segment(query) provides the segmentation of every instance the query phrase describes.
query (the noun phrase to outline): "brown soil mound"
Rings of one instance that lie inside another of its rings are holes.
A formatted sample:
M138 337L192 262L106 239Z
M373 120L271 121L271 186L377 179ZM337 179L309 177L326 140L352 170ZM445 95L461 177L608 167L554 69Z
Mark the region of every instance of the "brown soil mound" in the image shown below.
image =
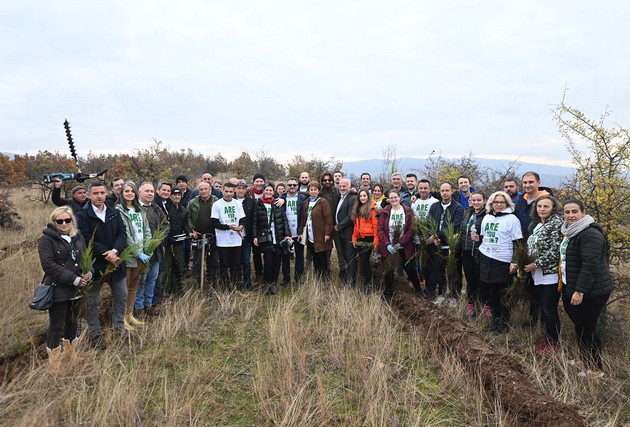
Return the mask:
M580 426L585 425L583 417L579 415L575 407L561 402L543 393L526 375L524 369L516 359L495 348L480 335L462 321L448 314L428 301L414 296L410 289L400 283L396 288L396 292L392 301L392 305L404 321L426 334L430 340L437 342L445 350L454 353L470 373L480 378L489 397L496 396L508 413L516 417L518 421L528 425Z
M0 384L5 384L11 382L18 374L31 368L32 361L35 354L38 354L41 359L46 357L45 335L43 333L33 337L33 342L26 352L17 352L2 358L0 358Z

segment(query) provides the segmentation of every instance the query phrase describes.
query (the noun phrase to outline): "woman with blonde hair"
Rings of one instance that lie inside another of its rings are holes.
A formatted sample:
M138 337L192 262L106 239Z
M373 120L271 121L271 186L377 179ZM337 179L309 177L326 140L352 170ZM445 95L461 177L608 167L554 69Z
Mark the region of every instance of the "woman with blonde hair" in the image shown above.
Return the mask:
M72 209L68 206L57 207L51 214L48 223L38 243L38 252L41 264L45 275L42 283L54 287L52 304L48 311L49 315L49 326L46 332L46 342L51 368L58 370L60 366L61 345L62 341L66 343L66 350L74 353L77 343L77 320L80 307L78 290L89 282L92 276L92 272L82 275L80 260L86 247L85 240L76 227L76 220Z
M352 242L357 251L364 277L364 290L368 290L372 280L372 272L370 264L370 257L373 248L378 248L379 244L378 231L378 220L374 202L371 198L369 192L365 189L359 190L357 199L352 210L351 218L354 220L354 229L352 237Z
M480 241L479 251L480 255L479 267L480 273L480 288L485 301L492 311L492 321L485 331L503 335L509 331L508 321L509 317L508 309L503 305L501 300L511 280L511 275L516 272L516 264L512 262L514 254L514 244L523 238L520 222L514 214L514 205L509 195L502 191L497 191L490 196L486 204L486 213L481 224L481 229L479 233L471 233L470 237L474 241Z
M126 227L127 241L127 245L139 244L134 257L126 262L126 277L128 292L124 320L125 329L133 330L133 326L141 326L145 323L133 317L133 312L140 275L138 260L146 264L150 261L150 256L144 253L146 246L151 238L151 234L149 224L144 211L140 208L138 192L134 183L130 181L126 181L123 185L120 190L116 207L120 212L121 216Z

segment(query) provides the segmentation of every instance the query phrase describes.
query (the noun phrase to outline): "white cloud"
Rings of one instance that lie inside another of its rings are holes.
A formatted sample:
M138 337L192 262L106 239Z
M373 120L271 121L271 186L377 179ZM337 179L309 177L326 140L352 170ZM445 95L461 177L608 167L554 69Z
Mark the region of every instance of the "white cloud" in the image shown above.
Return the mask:
M473 152L510 158L528 156L546 161L568 162L569 156L551 118L550 104L560 101L565 85L569 85L568 102L594 118L609 104L614 111L611 124L630 116L623 88L630 68L630 47L622 43L629 4L609 1L594 7L590 1L443 2L438 4L411 1L377 2L206 2L201 0L179 3L165 1L18 3L5 2L0 8L2 19L0 56L6 60L0 78L1 149L13 152L66 149L61 122L67 116L76 131L79 151L123 151L150 145L154 136L174 148L189 147L204 152L238 153L242 147L254 152L261 148L280 158L290 159L292 150L308 147L314 154L344 159L379 158L382 147L397 144L400 155L420 155L434 149L457 153Z

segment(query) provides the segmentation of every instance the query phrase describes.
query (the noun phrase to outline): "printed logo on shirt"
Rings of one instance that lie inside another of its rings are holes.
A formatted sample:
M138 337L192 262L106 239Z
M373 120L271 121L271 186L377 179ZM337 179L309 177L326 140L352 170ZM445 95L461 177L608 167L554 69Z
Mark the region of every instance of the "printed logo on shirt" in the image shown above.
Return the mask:
M499 230L499 223L493 222L488 222L485 227L484 232L485 238L488 239L488 243L494 243L494 244L498 243L498 239L497 234Z
M287 203L287 209L289 209L293 214L297 214L297 200L288 200Z
M404 217L404 213L392 213L391 216L391 222L392 222L397 226L401 226L403 225Z
M232 205L233 206L227 205L229 206L224 206L224 214L226 215L230 222L235 223L236 221L236 206Z

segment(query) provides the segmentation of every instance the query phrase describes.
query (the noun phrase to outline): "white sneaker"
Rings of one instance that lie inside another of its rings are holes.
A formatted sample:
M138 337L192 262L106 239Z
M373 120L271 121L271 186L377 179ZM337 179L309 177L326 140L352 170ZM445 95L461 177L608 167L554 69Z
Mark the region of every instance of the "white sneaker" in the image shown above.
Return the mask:
M439 306L440 305L445 301L445 298L442 296L438 296L433 302L434 304Z
M449 307L453 308L457 307L457 300L453 298L449 298L448 301L448 303Z

